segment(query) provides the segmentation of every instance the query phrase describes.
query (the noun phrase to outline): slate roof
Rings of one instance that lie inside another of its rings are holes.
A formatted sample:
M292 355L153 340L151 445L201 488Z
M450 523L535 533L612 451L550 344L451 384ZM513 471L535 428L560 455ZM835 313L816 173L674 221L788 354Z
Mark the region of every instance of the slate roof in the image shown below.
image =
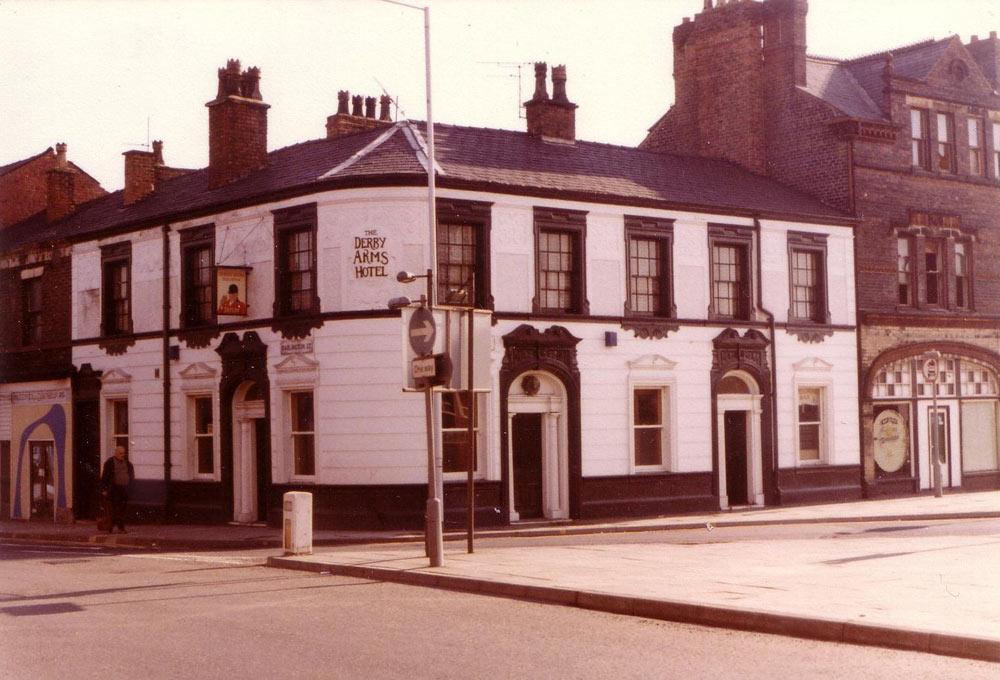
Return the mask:
M866 119L881 119L883 114L879 107L860 84L850 69L837 62L809 57L806 62L807 83L804 89L808 92L830 104L848 116Z
M552 143L520 132L436 124L435 129L438 185L599 202L685 208L693 210L753 213L844 222L849 217L807 195L748 172L727 161L670 155L619 146L579 141L574 144ZM424 123L400 122L391 126L332 139L311 140L268 153L268 166L221 188L208 189L206 168L165 181L152 194L129 206L123 206L121 190L86 203L66 219L48 225L43 213L0 232L0 249L9 250L31 244L73 239L114 229L136 228L218 211L230 206L264 202L283 196L300 195L344 185L363 186L378 177L380 182L418 183L425 174Z
M840 60L811 56L807 57L807 84L805 90L830 104L848 116L862 119L887 120L888 116L876 102L883 99L885 63L889 54L893 55L893 76L916 81L924 81L956 37L952 36L939 40L929 40L847 60Z

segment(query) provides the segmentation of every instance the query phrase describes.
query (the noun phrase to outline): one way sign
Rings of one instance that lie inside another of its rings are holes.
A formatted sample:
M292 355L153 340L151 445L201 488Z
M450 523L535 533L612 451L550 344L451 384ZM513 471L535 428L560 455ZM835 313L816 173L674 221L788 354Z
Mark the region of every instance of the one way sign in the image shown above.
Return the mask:
M436 327L433 315L430 310L425 307L419 307L414 310L407 326L410 346L417 355L425 356L432 353L436 334Z

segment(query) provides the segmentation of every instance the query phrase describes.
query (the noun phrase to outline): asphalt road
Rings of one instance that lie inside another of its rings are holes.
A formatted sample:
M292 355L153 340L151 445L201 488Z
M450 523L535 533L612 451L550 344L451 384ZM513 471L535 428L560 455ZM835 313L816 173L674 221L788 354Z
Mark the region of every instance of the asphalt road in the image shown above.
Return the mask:
M660 622L540 604L337 577L261 568L262 555L215 553L115 553L99 549L0 543L0 677L7 679L122 678L442 678L761 678L952 678L997 680L1000 667L995 664L891 650L834 644Z

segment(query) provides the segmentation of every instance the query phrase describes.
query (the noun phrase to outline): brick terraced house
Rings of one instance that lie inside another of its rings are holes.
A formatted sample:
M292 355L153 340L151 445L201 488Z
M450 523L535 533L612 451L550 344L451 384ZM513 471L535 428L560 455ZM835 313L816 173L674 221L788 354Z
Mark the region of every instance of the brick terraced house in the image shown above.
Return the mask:
M35 156L0 167L0 244L4 245L0 260L0 298L3 302L3 320L0 324L0 514L8 518L12 512L14 481L12 473L20 454L23 473L32 480L32 495L24 501L23 516L63 519L70 517L73 479L68 465L72 449L71 350L71 268L70 247L64 239L33 239L17 247L8 236L17 232L21 223L48 224L60 221L83 204L106 194L97 181L66 158L66 144L59 144ZM12 454L10 431L19 435Z
M1000 357L1000 43L995 32L965 43L957 36L923 42L848 60L807 55L806 40L807 0L706 0L702 12L673 29L676 102L650 130L641 148L732 160L745 168L801 190L858 218L857 246L861 420L865 490L871 496L919 492L932 485L929 452L933 437L946 463L944 486L968 489L1000 489L998 418ZM932 389L920 371L921 356L929 350L940 350L944 360L936 413L931 403Z
M604 517L861 496L854 284L854 221L844 211L725 161L577 141L564 67L553 67L550 97L545 64L536 65L536 92L527 105L527 132L437 125L437 243L429 242L424 123L390 120L388 101L342 94L323 137L270 152L258 71L232 62L219 71L218 95L208 103L210 166L191 172L167 170L159 153L127 152L125 189L91 201L58 221L30 218L4 230L3 254L64 242L70 257L74 433L86 445L67 448L67 465L80 481L69 501L77 517L87 517L96 487L87 474L123 444L136 468L135 507L147 517L196 521L278 522L284 490L313 491L316 526L421 526L427 488L423 399L402 391L403 338L400 315L385 303L409 290L395 278L399 270L425 272L436 248L438 297L447 305L473 306L489 319L477 348L487 356L488 387L470 403L466 393L444 390L434 400L442 431L446 521L463 519L466 465L475 466L477 522L486 526L533 518ZM20 461L12 474L13 515L23 517L34 492ZM23 439L1 418L0 440ZM471 451L464 436L471 419L477 436ZM3 400L21 399L3 384Z

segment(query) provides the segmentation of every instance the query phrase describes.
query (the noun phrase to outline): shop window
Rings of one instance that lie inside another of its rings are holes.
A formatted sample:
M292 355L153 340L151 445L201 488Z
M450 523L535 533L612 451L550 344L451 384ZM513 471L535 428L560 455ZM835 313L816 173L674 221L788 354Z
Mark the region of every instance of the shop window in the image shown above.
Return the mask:
M910 109L912 162L913 166L927 170L931 170L929 123L929 113L926 109Z
M936 387L937 397L952 397L957 395L957 363L955 358L946 356L939 361L939 377ZM916 378L916 396L930 398L934 391L931 384L926 382L919 364L920 358L912 360L918 362L914 371Z
M215 470L214 443L214 420L213 401L211 396L197 396L189 398L189 406L192 418L191 427L191 443L196 474L201 475L214 476Z
M910 358L894 362L882 368L876 376L873 397L878 398L909 398L912 394L912 367Z
M313 477L315 473L315 450L314 407L313 392L309 391L289 392L291 424L290 434L291 438L292 462L292 477Z
M1000 396L1000 390L996 373L987 367L964 358L961 362L961 392L963 397L995 397Z
M535 208L535 219L536 296L533 307L535 312L565 314L585 314L589 312L589 306L586 298L585 245L586 222L585 213L565 211L558 211Z
M474 407L470 413L468 392L463 391L441 392L442 440L443 469L444 473L467 473L471 455L474 473L479 471L479 453L482 449L480 413L483 407L482 401L485 395L476 394L473 401ZM468 433L469 417L473 417L474 439L473 446L475 450L470 452Z
M667 457L668 438L667 434L667 399L668 389L664 387L635 387L633 391L632 413L633 459L635 468L662 468Z

